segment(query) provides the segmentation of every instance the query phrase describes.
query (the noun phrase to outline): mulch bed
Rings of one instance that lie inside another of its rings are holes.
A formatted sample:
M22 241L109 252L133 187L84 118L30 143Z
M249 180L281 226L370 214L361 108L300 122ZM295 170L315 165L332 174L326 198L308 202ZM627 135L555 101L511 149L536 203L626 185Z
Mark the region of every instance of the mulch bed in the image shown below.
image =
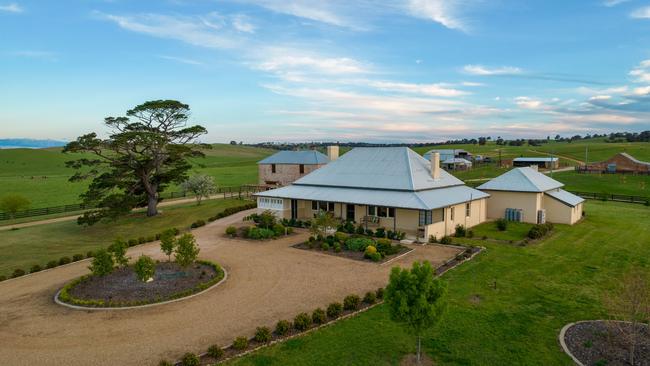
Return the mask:
M313 248L309 247L307 242L294 245L293 248L305 250L318 252L335 256L342 257L354 260L375 263L383 263L408 252L412 251L413 249L403 246L399 244L394 244L394 246L399 246L399 251L395 254L389 255L385 257L380 261L374 262L370 259L364 257L364 252L355 251L351 251L346 249L342 246L341 251L337 253L331 246L329 250L325 251L320 248L320 244L314 244Z
M213 267L206 264L196 263L184 268L173 262L162 262L156 264L156 269L153 281L146 283L139 280L131 267L120 268L115 270L110 274L102 277L98 276L91 276L85 279L69 290L69 294L74 298L84 300L101 300L113 303L126 303L155 302L172 297L176 294L192 289L201 284L209 281L220 274Z
M450 269L454 267L463 261L469 258L473 255L481 251L483 249L480 247L469 247L452 259L446 262L440 266L436 268L436 275L440 275Z
M565 342L572 355L586 365L605 365L609 366L618 365L630 365L629 361L629 349L624 340L624 336L619 329L620 326L632 326L627 324L612 325L605 321L589 321L577 323L572 326L566 331L565 338ZM635 366L650 366L650 326L643 324L639 324L637 343L635 354Z

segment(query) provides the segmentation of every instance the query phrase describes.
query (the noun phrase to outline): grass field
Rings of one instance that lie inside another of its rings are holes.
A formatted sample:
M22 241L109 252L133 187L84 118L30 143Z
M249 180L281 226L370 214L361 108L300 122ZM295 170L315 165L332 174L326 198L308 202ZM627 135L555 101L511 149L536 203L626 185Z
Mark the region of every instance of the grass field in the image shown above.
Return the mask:
M439 325L432 329L423 340L423 349L440 365L572 365L571 361L559 348L557 336L562 326L575 320L603 318L606 314L602 300L627 270L635 267L650 268L650 208L639 205L605 202L587 202L587 218L575 227L558 225L550 238L528 247L520 247L484 241L487 250L472 261L445 274L449 289L447 314ZM381 305L367 312L306 336L259 351L228 364L233 365L397 365L402 356L415 351L415 340L389 320L386 307Z
M494 221L483 223L471 228L474 233L474 238L479 238L486 237L492 239L514 241L518 241L526 238L528 232L533 225L528 223L508 222L506 230L502 231L498 230Z
M61 154L59 147L46 149L0 149L0 197L9 194L22 194L31 201L31 208L40 208L75 203L79 201L79 196L87 186L88 182L69 183L68 179L74 172L65 167L65 161L72 160L76 155ZM192 159L193 168L189 175L200 173L211 175L218 186L238 186L244 184L257 184L257 161L273 153L273 150L233 145L216 144L213 149L205 150L206 158ZM179 190L177 187L169 187L169 191Z
M572 172L561 172L553 174L553 178L565 184L565 189L569 190L600 193L620 194L650 197L650 175L609 174L584 174L571 171Z
M228 207L237 206L243 204L241 200L232 199L224 200L217 199L205 201L199 206L193 203L176 206L161 208L162 214L152 218L148 218L141 212L132 214L112 222L106 223L102 222L90 227L80 226L74 221L69 221L28 227L15 230L6 230L0 231L0 250L3 254L0 258L0 275L10 275L13 270L17 268L28 270L34 264L44 265L51 260L57 260L63 256L71 256L75 254L84 254L88 251L107 246L117 238L127 239L150 236L172 227L188 227L193 222L199 219L204 220Z

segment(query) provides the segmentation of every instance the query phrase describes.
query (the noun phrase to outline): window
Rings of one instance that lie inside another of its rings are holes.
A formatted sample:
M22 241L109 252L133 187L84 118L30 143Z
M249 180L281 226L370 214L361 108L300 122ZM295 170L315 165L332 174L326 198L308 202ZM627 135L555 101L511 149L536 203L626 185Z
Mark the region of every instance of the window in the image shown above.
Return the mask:
M388 208L388 217L393 218L395 217L395 208Z
M369 216L373 216L389 218L394 218L395 216L395 208L388 207L382 206L368 206L368 214Z
M368 206L368 215L371 216L376 216L376 206Z
M271 164L271 167L272 173L276 173L276 164Z
M378 215L376 216L382 217L386 217L387 215L387 208L385 207L378 207Z
M451 207L450 210L450 221L454 221L455 215L455 207Z
M432 211L428 210L420 210L419 213L419 226L423 226L432 224Z
M299 167L299 172L300 174L304 174L304 164L300 164Z
M471 201L470 203L466 203L465 207L465 211L466 217L470 217L471 215Z
M312 210L315 211L329 211L333 212L334 210L334 202L318 201L312 201Z

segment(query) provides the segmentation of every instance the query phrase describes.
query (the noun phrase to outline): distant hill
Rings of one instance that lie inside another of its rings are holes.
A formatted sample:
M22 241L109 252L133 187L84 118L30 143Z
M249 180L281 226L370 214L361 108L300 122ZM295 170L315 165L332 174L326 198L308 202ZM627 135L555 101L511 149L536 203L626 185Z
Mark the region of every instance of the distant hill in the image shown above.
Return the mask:
M0 139L0 149L13 148L37 148L58 147L63 146L67 143L63 141L52 140L46 139L44 140L38 139L16 138L14 139Z

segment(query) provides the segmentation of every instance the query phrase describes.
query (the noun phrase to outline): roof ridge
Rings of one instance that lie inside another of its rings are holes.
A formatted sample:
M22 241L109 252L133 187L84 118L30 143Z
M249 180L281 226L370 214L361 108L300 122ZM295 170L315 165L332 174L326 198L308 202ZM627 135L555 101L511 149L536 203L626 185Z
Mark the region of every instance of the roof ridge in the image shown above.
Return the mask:
M405 147L407 164L409 173L408 177L411 189L414 190L415 190L415 188L413 180L413 173L410 156L410 149L407 147Z

